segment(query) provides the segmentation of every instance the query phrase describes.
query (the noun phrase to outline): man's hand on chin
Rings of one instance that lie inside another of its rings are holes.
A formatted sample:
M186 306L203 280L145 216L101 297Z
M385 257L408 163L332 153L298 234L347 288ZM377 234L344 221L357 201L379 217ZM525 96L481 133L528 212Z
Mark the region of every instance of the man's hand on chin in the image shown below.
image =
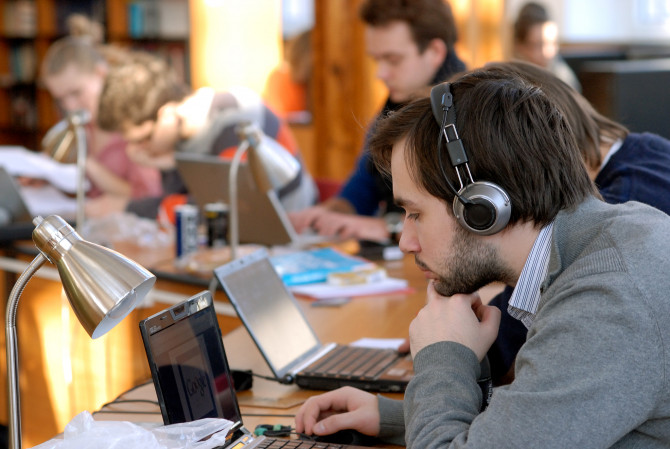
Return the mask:
M440 295L434 288L434 281L430 280L427 289L427 303L420 311L410 325L410 347L413 358L422 349L431 344L441 341L453 341L464 345L472 350L481 362L496 338L500 321L500 310L493 306L487 306L482 303L478 293L468 294L458 294L448 297Z

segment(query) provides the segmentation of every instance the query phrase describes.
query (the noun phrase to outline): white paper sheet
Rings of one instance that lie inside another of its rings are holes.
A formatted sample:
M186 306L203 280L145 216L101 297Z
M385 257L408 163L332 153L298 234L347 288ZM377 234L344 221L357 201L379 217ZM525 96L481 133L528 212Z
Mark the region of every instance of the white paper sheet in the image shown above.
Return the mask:
M399 338L362 338L350 344L350 346L384 349L393 349L397 350L399 346L405 342L405 339Z
M57 162L44 154L31 151L23 147L17 146L0 146L0 166L4 167L8 173L14 176L22 176L45 180L49 182L57 188L65 192L75 194L77 190L77 168L76 164L65 164ZM84 189L88 189L88 184L87 182Z

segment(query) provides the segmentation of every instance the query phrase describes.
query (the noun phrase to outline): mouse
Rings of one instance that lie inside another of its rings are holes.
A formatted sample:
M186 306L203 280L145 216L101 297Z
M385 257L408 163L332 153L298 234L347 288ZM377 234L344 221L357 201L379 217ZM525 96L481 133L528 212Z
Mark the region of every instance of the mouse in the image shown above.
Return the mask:
M302 439L314 441L322 443L333 444L337 444L359 446L371 446L379 443L378 439L374 437L366 435L358 431L351 429L344 429L332 434L319 436L313 435L301 435L300 438Z

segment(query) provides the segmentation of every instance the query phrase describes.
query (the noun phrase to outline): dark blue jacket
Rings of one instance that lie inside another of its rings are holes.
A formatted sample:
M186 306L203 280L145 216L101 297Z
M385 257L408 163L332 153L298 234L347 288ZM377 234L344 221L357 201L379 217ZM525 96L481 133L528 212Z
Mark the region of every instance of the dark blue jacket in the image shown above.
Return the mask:
M356 167L338 195L352 204L357 214L371 216L377 214L381 207L383 212L389 209L393 209L393 198L390 180L384 178L374 166L368 150L368 142L376 122L380 117L384 117L390 112L400 108L402 104L395 103L388 99L382 110L375 119L366 136L362 153L358 160ZM437 84L446 80L453 75L466 69L465 65L458 57L454 49L449 47L447 56L434 78L432 84Z

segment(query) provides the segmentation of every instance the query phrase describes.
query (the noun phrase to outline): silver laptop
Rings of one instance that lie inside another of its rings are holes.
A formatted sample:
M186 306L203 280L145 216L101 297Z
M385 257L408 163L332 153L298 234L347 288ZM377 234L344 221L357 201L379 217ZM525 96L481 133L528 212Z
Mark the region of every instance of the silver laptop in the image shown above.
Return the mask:
M242 163L239 168L238 175L238 193L239 235L240 243L255 243L269 246L290 244L299 241L298 237L288 217L275 192L262 192L255 186L250 169L246 163ZM229 203L229 175L231 162L222 159L217 156L186 153L176 153L177 168L188 191L201 209L207 204L218 202Z
M401 354L394 350L321 343L303 313L297 301L284 284L271 263L266 250L260 250L216 268L214 274L277 380L284 383L294 383L303 388L325 390L330 390L345 386L351 386L370 391L403 392L414 372L410 356Z
M355 448L356 446L339 445L332 446L312 441L300 441L258 436L244 428L234 386L210 292L204 291L180 303L141 321L140 329L159 403L165 424L181 423L208 417L227 419L234 424L226 439L226 443L221 447L234 449L245 448L334 448Z

